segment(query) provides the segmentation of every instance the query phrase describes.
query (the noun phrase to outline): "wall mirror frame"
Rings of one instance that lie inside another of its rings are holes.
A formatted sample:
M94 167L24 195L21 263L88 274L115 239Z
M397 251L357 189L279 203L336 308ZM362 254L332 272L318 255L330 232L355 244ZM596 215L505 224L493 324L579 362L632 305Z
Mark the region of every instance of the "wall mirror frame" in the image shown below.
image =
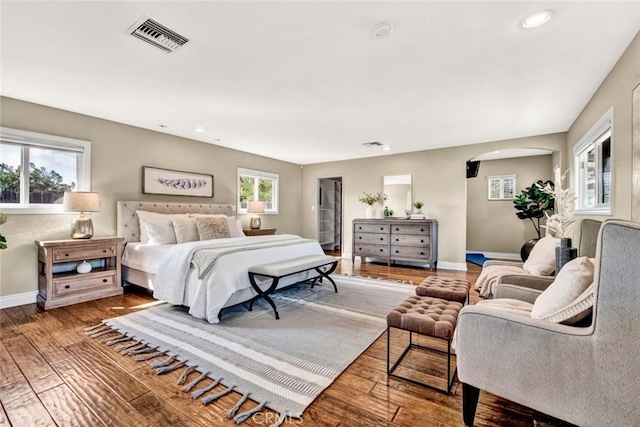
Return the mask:
M407 210L411 211L412 205L412 175L389 175L383 177L383 193L385 194L386 198L384 205L387 209L393 211L392 217L400 217L404 218L406 216L405 211Z

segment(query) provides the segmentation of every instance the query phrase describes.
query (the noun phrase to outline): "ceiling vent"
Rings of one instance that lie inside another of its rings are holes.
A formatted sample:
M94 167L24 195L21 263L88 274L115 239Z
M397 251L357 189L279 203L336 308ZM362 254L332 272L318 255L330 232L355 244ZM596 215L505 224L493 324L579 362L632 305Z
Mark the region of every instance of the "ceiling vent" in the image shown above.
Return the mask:
M155 20L147 16L130 27L126 32L132 36L144 41L167 53L171 53L189 41L189 39L166 27Z
M363 143L364 146L369 147L381 147L385 144L379 143L381 142L373 141L375 142L371 142Z

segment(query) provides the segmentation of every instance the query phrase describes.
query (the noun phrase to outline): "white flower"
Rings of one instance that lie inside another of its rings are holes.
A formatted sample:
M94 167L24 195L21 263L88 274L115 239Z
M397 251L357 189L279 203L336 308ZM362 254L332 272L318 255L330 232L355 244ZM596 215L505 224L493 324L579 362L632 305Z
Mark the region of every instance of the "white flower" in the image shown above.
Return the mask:
M574 222L573 215L576 198L571 188L562 188L569 169L561 177L559 185L554 190L548 185L540 187L542 191L553 196L555 201L555 213L551 215L545 212L547 218L546 225L547 232L556 238L567 237L569 226Z

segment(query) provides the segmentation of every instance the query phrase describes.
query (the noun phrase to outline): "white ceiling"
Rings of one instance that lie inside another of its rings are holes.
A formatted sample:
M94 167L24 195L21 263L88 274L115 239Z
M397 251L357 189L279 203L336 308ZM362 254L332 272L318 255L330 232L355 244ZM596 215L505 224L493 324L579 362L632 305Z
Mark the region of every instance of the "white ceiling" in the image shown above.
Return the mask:
M198 2L176 1L154 2L1 2L1 95L8 96L301 164L374 156L566 131L640 28L640 2L544 2L371 2L328 1L322 2ZM125 34L125 30L147 14L190 39L189 43L170 55ZM527 14L549 8L555 13L551 22L536 30L520 30L519 23ZM387 39L377 39L370 30L380 21L391 21L394 33ZM361 145L376 140L393 147L388 153ZM207 130L196 134L197 125Z

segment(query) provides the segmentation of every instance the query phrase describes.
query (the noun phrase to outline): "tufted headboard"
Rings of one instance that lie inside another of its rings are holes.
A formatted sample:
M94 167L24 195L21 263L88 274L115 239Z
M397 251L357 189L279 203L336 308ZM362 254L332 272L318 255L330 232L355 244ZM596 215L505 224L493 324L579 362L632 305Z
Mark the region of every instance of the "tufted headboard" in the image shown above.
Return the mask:
M230 204L199 204L177 203L153 202L131 201L117 201L117 235L124 238L124 243L140 241L140 231L139 222L136 210L146 211L166 214L183 213L222 214L229 216L234 215L234 205Z

